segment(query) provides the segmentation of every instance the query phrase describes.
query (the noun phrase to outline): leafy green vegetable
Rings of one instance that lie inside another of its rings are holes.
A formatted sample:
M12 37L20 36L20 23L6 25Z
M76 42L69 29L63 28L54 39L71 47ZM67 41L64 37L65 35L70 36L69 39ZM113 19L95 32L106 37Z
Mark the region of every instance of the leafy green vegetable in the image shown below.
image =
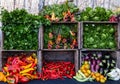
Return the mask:
M10 12L6 11L8 10L3 10L2 13L2 24L3 22L2 30L4 33L4 49L8 49L8 50L12 49L25 50L34 50L38 49L38 45L37 47L38 41L37 37L38 33L38 28L40 27L41 21L41 16L33 15L26 12L26 10L22 9L21 10L17 9L15 10L14 10Z
M82 13L78 16L76 16L78 21L108 21L110 17L113 13L111 10L108 10L102 7L95 7L94 9L89 7L88 7L83 11L80 12Z
M102 24L84 24L83 33L83 47L86 48L93 48L108 49L115 49L116 47L116 42L115 37L116 27L115 29L114 25L107 24L109 25L105 24L100 25Z

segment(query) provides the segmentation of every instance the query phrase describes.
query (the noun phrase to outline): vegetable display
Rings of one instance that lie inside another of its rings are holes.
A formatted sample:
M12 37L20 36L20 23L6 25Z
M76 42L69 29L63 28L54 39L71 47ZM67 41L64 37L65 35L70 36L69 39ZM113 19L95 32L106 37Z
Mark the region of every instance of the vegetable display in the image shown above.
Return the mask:
M41 79L43 80L52 79L56 79L61 78L62 79L67 77L68 78L72 78L75 74L75 67L73 63L69 62L59 61L55 61L57 62L46 62L44 63L42 68Z
M6 10L3 10L2 13L2 30L4 34L4 49L9 50L15 49L20 50L36 50L38 48L37 43L38 43L38 39L37 36L39 27L41 23L40 24L41 20L41 17L37 15L34 15L30 14L24 9L18 10L20 9L16 9L10 12Z
M76 8L78 7L74 5L74 4L67 1L64 3L60 4L56 4L45 6L41 12L40 11L39 15L42 16L47 19L51 21L52 22L65 21L63 22L70 21L72 22L75 21L75 14L73 13L75 13L80 9Z
M89 52L87 53L83 53L82 58L83 63L84 61L88 61L90 64L90 68L92 72L98 72L104 75L105 76L107 76L107 72L108 73L113 69L114 69L116 64L115 59L109 54L111 53L105 52L91 52L93 53Z
M76 74L73 78L80 82L83 82L96 80L97 82L104 83L106 82L107 78L103 75L97 72L93 72L90 70L90 66L89 61L85 61Z
M12 56L8 57L6 64L4 65L2 70L4 75L5 75L5 78L1 80L3 80L3 81L8 83L11 84L15 84L22 83L30 81L28 80L38 79L38 74L36 70L37 61L36 54L34 53L30 55L23 54L19 55L15 55L13 58ZM1 76L2 78L2 75Z
M44 32L44 48L53 49L73 49L78 47L77 36L77 26L74 24L69 25L65 24L60 25L62 24L53 24L55 25L45 27Z
M116 33L117 35L116 31L116 27L115 29L114 25L107 24L109 25L105 24L100 25L102 24L84 24L83 33L83 48L88 48L97 49L95 48L102 49L116 49L117 47L116 38L115 40L116 37Z

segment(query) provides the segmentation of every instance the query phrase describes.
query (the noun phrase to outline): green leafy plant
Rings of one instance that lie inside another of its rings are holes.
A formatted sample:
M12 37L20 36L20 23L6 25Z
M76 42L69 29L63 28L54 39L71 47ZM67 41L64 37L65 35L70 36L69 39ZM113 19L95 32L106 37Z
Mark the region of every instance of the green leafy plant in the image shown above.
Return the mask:
M38 28L40 27L41 21L41 16L35 15L34 15L27 13L25 9L20 9L22 10L16 9L10 12L6 11L8 10L3 10L2 13L2 21L3 27L2 25L2 30L4 33L4 49L8 49L8 50L12 49L27 50L35 50L39 47L37 46L38 42L37 36L38 34Z
M97 7L93 9L94 8L89 7L88 6L85 10L81 11L81 14L77 16L77 20L80 21L108 21L110 17L113 13L111 10L108 10L102 7Z
M74 13L78 11L77 5L76 7L73 3L71 3L66 1L65 3L61 4L56 4L45 6L42 11L40 11L39 15L44 16L48 15L52 16L53 12L58 19L59 17L59 20L62 20L64 16L63 17L63 13L68 11L69 9L71 13Z
M116 47L116 38L115 40L116 36L115 38L116 28L114 26L114 25L107 24L109 25L104 24L100 25L102 24L84 24L84 29L83 33L84 31L83 38L83 47L86 48L93 48L93 49L97 48L100 49L98 48L103 49L116 49L117 45Z

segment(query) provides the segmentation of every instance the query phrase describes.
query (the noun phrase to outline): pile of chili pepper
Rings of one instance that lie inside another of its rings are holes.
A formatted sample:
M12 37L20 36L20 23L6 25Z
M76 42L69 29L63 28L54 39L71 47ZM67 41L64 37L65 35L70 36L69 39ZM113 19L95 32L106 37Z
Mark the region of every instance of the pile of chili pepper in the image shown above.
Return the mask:
M6 63L3 68L2 70L6 77L8 84L16 84L20 82L24 83L22 82L28 82L30 80L34 79L38 79L38 74L36 70L37 61L36 54L34 53L30 54L32 55L20 54L22 55L9 56Z
M46 62L44 63L42 68L41 79L43 80L52 79L56 79L61 78L59 79L68 78L72 78L75 74L75 69L74 71L75 67L74 64L70 62L60 61L56 61L58 62Z

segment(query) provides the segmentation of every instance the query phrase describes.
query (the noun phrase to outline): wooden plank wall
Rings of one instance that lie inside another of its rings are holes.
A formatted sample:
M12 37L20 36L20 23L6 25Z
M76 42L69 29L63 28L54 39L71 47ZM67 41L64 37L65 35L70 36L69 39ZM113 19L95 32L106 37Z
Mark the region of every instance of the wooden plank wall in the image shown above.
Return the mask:
M33 14L38 14L39 10L42 9L43 6L46 5L50 5L56 3L58 4L61 3L65 2L67 0L0 0L0 7L4 7L6 9L10 11L14 10L16 8L21 8L19 9L24 8L29 12ZM80 9L81 10L82 10L88 6L90 7L94 7L93 8L97 6L101 6L109 9L115 9L116 7L120 7L120 0L73 0L74 4L78 6Z
M120 3L119 5L120 1L120 0L74 0L79 2L76 3L77 2L75 2L80 9L82 10L83 9L87 7L87 6L92 7L93 7L93 8L97 6L104 7L108 9L113 9L113 10L119 7L120 9Z

